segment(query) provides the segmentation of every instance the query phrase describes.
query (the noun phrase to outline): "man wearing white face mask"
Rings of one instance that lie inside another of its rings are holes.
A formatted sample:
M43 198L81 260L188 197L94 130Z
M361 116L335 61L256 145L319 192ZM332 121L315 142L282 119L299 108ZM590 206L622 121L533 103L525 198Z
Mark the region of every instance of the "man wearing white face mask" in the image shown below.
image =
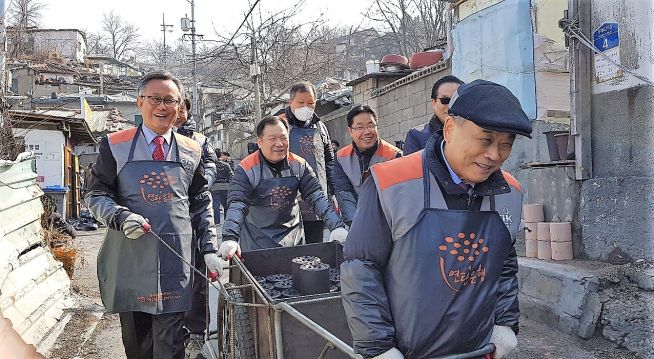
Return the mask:
M291 87L290 92L289 106L285 110L284 115L290 126L290 137L289 141L290 151L297 154L305 159L315 171L323 191L331 198L334 193L332 179L332 173L334 162L334 155L329 134L326 127L315 114L316 94L314 86L308 82L298 82ZM304 227L306 243L322 243L324 223L305 202L300 202Z

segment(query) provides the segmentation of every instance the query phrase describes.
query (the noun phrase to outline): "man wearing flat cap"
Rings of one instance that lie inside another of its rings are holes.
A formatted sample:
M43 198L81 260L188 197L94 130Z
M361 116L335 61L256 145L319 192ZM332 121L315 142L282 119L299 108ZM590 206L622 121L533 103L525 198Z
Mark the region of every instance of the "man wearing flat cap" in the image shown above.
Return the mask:
M366 358L389 359L423 359L473 352L493 343L497 349L485 358L502 358L515 348L519 316L517 279L518 263L512 239L518 231L522 200L520 184L500 167L510 154L516 135L531 137L531 124L516 97L506 87L487 81L477 80L458 88L451 100L442 136L434 135L423 150L402 158L374 165L361 191L359 204L345 246L345 260L341 266L342 297L353 339L355 352Z

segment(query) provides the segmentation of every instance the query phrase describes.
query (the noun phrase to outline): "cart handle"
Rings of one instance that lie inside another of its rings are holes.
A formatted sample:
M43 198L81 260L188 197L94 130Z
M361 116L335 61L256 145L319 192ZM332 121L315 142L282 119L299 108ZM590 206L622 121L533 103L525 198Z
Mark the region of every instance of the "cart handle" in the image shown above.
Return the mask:
M444 357L440 357L436 359L463 359L476 358L486 354L492 354L495 350L495 345L489 342L487 345L475 351L466 353L450 355Z
M354 349L322 327L285 302L281 302L275 305L276 309L284 311L316 333L332 344L338 349L353 359L364 359L361 355L355 353ZM459 354L449 355L444 357L440 357L437 359L462 359L475 358L487 354L493 353L495 350L495 344L490 343L482 348L472 352Z
M355 353L354 349L322 327L285 302L281 302L275 305L276 309L284 311L297 320L308 327L316 333L332 344L338 349L353 359L364 359L361 355Z

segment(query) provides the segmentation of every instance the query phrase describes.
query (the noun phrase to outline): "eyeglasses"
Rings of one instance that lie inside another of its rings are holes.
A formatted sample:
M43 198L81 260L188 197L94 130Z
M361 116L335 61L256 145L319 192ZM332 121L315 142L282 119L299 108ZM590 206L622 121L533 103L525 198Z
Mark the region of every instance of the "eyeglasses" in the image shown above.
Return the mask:
M180 101L170 98L164 98L157 96L146 96L142 95L139 97L147 99L150 104L154 106L158 106L159 105L163 102L165 106L167 106L171 107L179 105Z
M450 102L451 98L449 97L439 97L441 98L437 98L440 100L441 104L446 105L448 105Z
M353 130L359 132L361 132L367 129L368 130L374 130L377 128L377 124L370 124L366 126L350 127Z

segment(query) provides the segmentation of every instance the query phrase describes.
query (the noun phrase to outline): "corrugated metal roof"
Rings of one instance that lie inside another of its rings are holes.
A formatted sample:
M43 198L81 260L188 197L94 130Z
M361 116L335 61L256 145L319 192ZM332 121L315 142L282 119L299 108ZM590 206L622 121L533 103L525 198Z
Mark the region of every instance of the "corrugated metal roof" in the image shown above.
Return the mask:
M63 124L67 125L70 129L71 135L79 144L83 144L87 143L94 144L98 142L97 138L93 134L88 124L78 111L66 110L10 110L8 113L11 123L14 128L37 128L40 126L52 125L59 126Z
M5 318L11 320L13 327L28 344L38 344L62 318L64 310L72 304L70 297L70 281L60 262L56 261L48 249L41 246L42 241L40 219L43 210L40 198L43 194L36 182L35 158L22 153L15 162L7 161L0 161L0 207L0 311Z
M92 119L89 124L89 126L92 132L100 134L114 132L133 127L135 127L134 123L133 123L128 120L123 118L117 109L113 109L109 110L94 110L93 113Z

